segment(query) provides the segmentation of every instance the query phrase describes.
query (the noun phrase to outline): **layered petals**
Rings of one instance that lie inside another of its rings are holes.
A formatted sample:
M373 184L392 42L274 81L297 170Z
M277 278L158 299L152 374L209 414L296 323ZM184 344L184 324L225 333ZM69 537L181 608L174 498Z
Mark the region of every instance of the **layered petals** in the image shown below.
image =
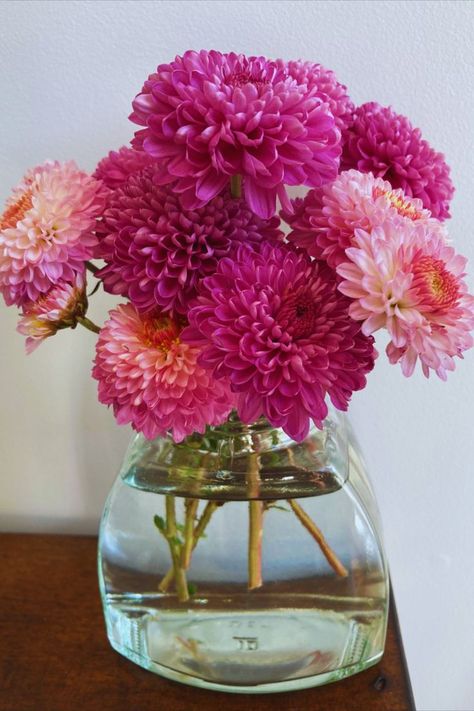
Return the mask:
M401 189L394 190L388 181L375 177L370 173L362 173L356 170L349 170L341 173L335 181L321 188L310 190L304 199L296 199L293 212L283 212L282 216L290 225L292 229L288 237L290 241L307 250L311 256L327 261L333 269L346 259L346 249L351 246L356 228L369 232L374 228L390 220L395 224L400 224L407 220L418 222L429 222L432 230L442 231L441 224L432 218L430 212L424 208L421 200L407 197Z
M43 340L56 334L58 330L66 328L75 328L78 318L84 316L87 310L87 299L85 291L85 278L78 273L72 283L61 282L51 287L47 293L40 295L37 301L27 303L23 305L22 314L17 327L17 331L26 336L26 350L28 354L37 348Z
M394 189L401 188L408 197L418 198L434 217L443 220L450 217L449 206L454 190L450 177L450 170L445 161L443 154L436 152L422 136L421 131L413 126L407 118L394 112L390 107L383 107L375 102L369 102L357 108L353 122L343 134L343 142L344 146L341 164L343 170L355 168L363 172L369 172L388 181Z
M162 183L175 182L175 190L183 195L183 203L188 210L201 207L218 195L228 184L232 176L243 175L245 196L249 205L261 218L268 219L275 213L277 195L286 202L285 185L319 186L334 179L337 174L341 149L340 133L328 103L318 92L317 86L309 85L307 77L292 77L282 60L271 61L263 57L248 57L241 54L199 51L189 51L169 64L160 65L145 83L140 94L134 99L131 120L144 128L135 133L133 146L160 160Z
M339 286L340 291L353 300L350 310L351 317L362 322L362 331L368 335L381 328L387 329L391 339L386 351L391 363L400 362L404 375L411 375L419 358L425 376L433 369L440 378L445 379L447 371L454 369L454 357L462 357L462 352L474 345L471 332L474 327L474 299L468 292L464 277L466 260L455 252L441 232L432 229L430 223L407 222L402 225L387 221L370 233L356 229L353 246L346 250L347 260L336 268L342 280Z
M104 185L76 167L73 161L66 163L48 162L29 171L12 195L0 220L0 290L7 304L21 306L38 298L49 291L52 285L65 282L73 283L78 273L84 273L85 261L91 258L97 242L94 232L97 218L104 209L107 191Z
M216 274L203 280L195 304L189 311L190 326L183 331L183 340L202 349L201 364L212 371L216 377L229 379L233 390L237 395L237 411L242 420L249 423L263 414L275 427L281 427L294 439L300 441L307 435L311 418L320 428L327 413L325 398L328 393L336 408L346 409L352 392L365 386L367 373L372 369L375 355L372 338L362 335L359 324L349 317L349 300L337 291L335 273L326 266L312 261L306 254L287 245L271 245L263 244L253 249L247 246L239 247L233 259L225 258L219 264Z
M166 313L185 315L200 279L214 273L220 259L229 255L235 246L242 243L272 242L283 238L277 216L267 221L254 215L243 200L231 198L228 192L213 198L206 206L192 210L184 208L179 196L175 194L173 186L160 186L157 182L159 167L153 165L131 175L125 183L110 194L105 214L98 227L99 243L96 256L105 260L106 265L99 274L107 291L128 297L140 311L147 312L158 308Z
M170 432L176 443L195 432L204 433L206 426L223 424L233 407L233 398L226 380L215 380L210 373L197 363L199 350L181 342L181 324L163 315L141 315L132 304L125 304L113 309L98 338L93 376L99 382L98 389L100 403L112 405L118 424L130 423L134 429L150 439Z

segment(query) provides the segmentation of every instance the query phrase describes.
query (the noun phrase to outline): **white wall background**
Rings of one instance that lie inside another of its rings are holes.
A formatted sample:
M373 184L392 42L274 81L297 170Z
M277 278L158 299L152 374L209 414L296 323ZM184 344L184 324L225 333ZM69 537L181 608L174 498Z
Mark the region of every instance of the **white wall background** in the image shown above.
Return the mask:
M200 2L19 2L0 3L0 200L4 199L27 167L48 158L74 159L89 170L105 152L130 140L134 127L127 120L131 99L156 65L189 48L212 48L318 61L335 70L357 103L375 99L409 116L436 148L446 153L457 189L452 208L451 232L460 250L474 260L472 147L474 103L472 32L474 23L474 4L467 2L295 2L207 0ZM474 538L474 355L471 351L446 384L417 375L407 381L381 358L366 390L354 397L352 415L378 492L402 629L418 710L423 711L472 711L474 707L474 574L472 542ZM115 425L111 414L96 402L95 385L89 374L95 336L85 331L65 332L47 342L30 358L24 357L22 337L15 333L16 313L0 305L0 445L1 449L0 526L3 530L65 531L78 532L95 531L102 504L122 457L130 432ZM93 297L92 318L100 322L113 301L104 295Z

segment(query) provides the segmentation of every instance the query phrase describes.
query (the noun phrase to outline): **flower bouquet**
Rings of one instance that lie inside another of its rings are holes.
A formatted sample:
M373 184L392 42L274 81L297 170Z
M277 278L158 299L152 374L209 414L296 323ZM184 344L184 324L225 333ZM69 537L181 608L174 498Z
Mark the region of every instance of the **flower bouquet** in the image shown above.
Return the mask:
M347 676L375 663L383 652L387 613L388 579L374 499L359 452L343 415L353 392L362 389L377 357L373 334L382 328L388 332L387 358L409 377L419 362L427 378L432 370L443 380L473 341L474 301L464 282L466 260L455 252L444 227L453 191L448 165L406 118L374 102L355 107L334 73L312 62L275 60L214 51L189 51L151 73L134 101L130 119L139 126L129 146L107 154L91 176L72 163L49 161L28 171L10 198L0 219L0 289L7 304L20 307L19 327L29 353L60 329L82 326L98 334L93 372L101 402L113 408L118 424L131 424L136 433L104 511L99 547L99 576L109 639L115 649L146 668L183 682L229 691L274 691L316 685ZM87 317L88 299L100 288L123 299L100 328ZM307 187L306 196L292 199L286 188Z

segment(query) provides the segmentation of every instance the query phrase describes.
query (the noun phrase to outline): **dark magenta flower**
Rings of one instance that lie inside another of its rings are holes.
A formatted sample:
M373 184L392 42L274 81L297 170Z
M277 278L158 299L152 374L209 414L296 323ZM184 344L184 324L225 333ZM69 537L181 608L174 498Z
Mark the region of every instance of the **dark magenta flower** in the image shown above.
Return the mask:
M287 208L291 209L284 185L319 186L335 178L338 170L340 151L340 134L328 106L318 94L318 90L289 76L282 60L271 61L263 57L248 57L242 54L199 51L189 51L169 64L160 65L145 83L141 92L134 100L131 120L145 128L136 133L133 145L161 161L161 183L177 181L174 189L183 195L183 206L192 209L204 205L221 192L228 184L232 176L243 175L245 197L252 210L262 218L269 218L275 213L277 196Z
M199 363L211 370L217 378L229 379L233 390L237 395L237 411L243 422L251 423L264 414L273 426L282 427L289 436L299 442L308 434L310 418L320 427L328 411L325 399L327 393L336 407L345 411L352 392L364 388L367 374L373 367L375 355L372 338L363 335L359 324L350 317L348 311L351 301L338 291L335 273L326 265L312 261L304 252L285 244L275 245L264 244L254 250L246 245L238 248L233 259L225 257L219 264L216 274L203 280L198 297L188 314L190 325L182 334L183 340L203 349Z
M155 183L160 167L152 165L129 177L125 184L110 193L107 208L97 230L100 242L96 256L106 261L106 267L99 272L107 291L125 296L143 313L159 307L163 313L186 314L190 301L196 294L196 288L200 278L213 274L221 257L227 256L235 245L242 242L257 243L262 240L272 241L284 238L277 217L265 221L256 216L242 200L231 198L229 194L217 196L205 206L194 210L184 209L172 186L160 186Z
M354 168L362 172L372 172L375 177L381 177L388 181L394 189L401 188L406 196L420 199L426 209L430 210L433 217L443 220L450 217L449 206L454 190L450 177L450 170L442 154L436 152L422 136L421 131L413 126L407 118L394 112L391 108L381 106L373 101L360 106L356 111L354 121L343 135L344 148L341 163L342 170Z
M124 184L130 175L140 171L140 170L155 160L145 153L123 145L118 151L111 151L99 162L93 175L94 178L99 179L109 188L114 189Z

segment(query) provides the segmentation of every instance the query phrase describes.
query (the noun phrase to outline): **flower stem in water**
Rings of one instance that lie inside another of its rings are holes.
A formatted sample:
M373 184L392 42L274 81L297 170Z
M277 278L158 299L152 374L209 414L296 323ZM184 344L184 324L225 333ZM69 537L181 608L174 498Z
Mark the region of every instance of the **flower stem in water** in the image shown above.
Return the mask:
M192 546L192 550L194 550L203 534L214 512L219 505L213 501L208 501L203 511L193 532ZM159 590L162 592L166 592L173 581L175 574L174 567L171 567L161 581L159 585Z
M327 560L333 569L340 577L348 577L348 571L338 558L325 539L321 531L300 505L294 499L287 499L288 503L298 519L316 541Z
M260 491L260 478L259 474L260 468L259 456L257 452L251 452L249 455L249 466L247 472L247 479L249 506L248 561L248 590L259 589L262 585L262 547L263 525L263 502L257 499Z
M194 541L194 522L199 502L199 499L191 499L185 499L185 513L184 536L184 541L181 553L181 565L185 570L189 568Z
M173 564L174 576L179 602L185 602L189 599L189 595L185 570L181 563L181 546L177 534L175 503L175 497L171 495L166 495L166 531L165 535L167 539Z

